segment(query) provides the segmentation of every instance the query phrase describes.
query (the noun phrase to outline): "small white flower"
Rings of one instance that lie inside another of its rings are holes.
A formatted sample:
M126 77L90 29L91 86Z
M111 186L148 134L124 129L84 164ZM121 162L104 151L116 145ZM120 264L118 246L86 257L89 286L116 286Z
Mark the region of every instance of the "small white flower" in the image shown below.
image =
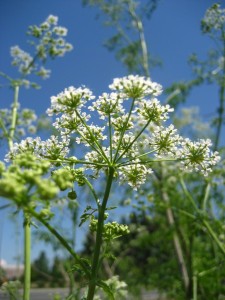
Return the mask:
M65 113L69 114L74 112L75 109L78 109L82 107L88 101L95 98L92 94L92 91L85 87L76 88L72 86L68 88L67 88L56 96L52 96L51 99L51 106L47 111L47 113L50 117L54 114Z
M113 146L112 144L113 149L117 149L118 147L119 146L119 153L118 158L123 152L123 158L128 157L135 157L139 154L138 149L138 143L136 142L133 143L133 141L135 137L133 133L131 132L129 133L124 134L122 140L120 141L120 135L114 135L113 138ZM120 146L117 144L119 144L119 140L120 142ZM132 147L131 145L132 143Z
M105 127L100 127L92 124L86 127L82 125L82 126L78 127L80 128L76 131L81 135L75 139L78 144L82 143L86 146L95 145L95 141L102 141L107 139L107 136L103 134Z
M157 124L159 124L163 121L165 121L169 118L168 116L168 112L173 112L171 111L175 110L168 105L161 105L159 101L155 98L153 99L148 101L143 99L139 104L139 108L137 108L137 112L139 116L140 116L146 121L153 122Z
M150 168L145 166L145 165L138 163L138 160L137 163L136 163L129 165L124 166L120 168L119 169L119 174L120 182L123 183L127 183L135 190L145 183L147 175L152 173L153 172Z
M182 148L177 152L178 157L182 159L181 163L182 163L187 171L193 171L193 170L202 172L206 177L210 171L211 173L212 169L212 166L219 162L220 158L219 153L217 152L212 152L210 149L211 144L212 146L211 140L207 139L205 140L201 139L197 142L193 142L188 139L188 138L183 140L182 144Z
M61 26L57 26L53 28L53 31L56 35L61 36L66 36L68 31L67 28Z
M53 25L57 25L58 21L58 17L53 15L49 15L46 20L45 22L47 22L49 24Z
M87 107L92 111L97 110L100 116L100 118L104 120L104 119L110 115L121 114L125 113L124 112L124 109L122 105L123 101L123 99L120 94L116 93L112 93L108 94L109 93L103 93L96 101L92 103L92 106Z
M115 131L115 134L119 134L120 132L124 130L124 131L127 130L125 131L132 129L134 126L133 122L132 122L130 118L127 122L128 116L128 114L123 114L123 115L116 118L112 118L112 125Z
M157 83L151 81L150 78L147 78L136 75L129 75L129 76L121 78L115 78L112 84L108 86L111 90L115 90L120 92L125 95L129 98L133 98L140 99L146 97L159 96L162 92L162 86Z
M86 122L90 119L90 115L88 115L84 112L80 113L80 117L81 117L80 119L74 111L73 113L69 114L62 114L61 117L57 118L53 125L57 130L59 130L62 136L71 134L77 132L80 126L82 126L83 122L88 123Z
M172 124L170 126L166 128L162 126L155 126L151 136L144 141L145 144L150 146L156 153L155 155L158 157L167 156L171 156L169 155L175 156L176 153L179 145L182 140L183 140L182 137L177 134L177 131Z

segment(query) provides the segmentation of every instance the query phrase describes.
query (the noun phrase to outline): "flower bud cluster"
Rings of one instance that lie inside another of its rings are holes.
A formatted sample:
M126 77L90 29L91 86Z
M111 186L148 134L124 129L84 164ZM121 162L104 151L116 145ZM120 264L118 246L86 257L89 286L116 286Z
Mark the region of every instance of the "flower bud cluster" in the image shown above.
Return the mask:
M115 222L111 222L104 224L103 231L103 240L108 241L106 242L112 241L112 240L124 235L129 234L129 229L127 225L120 224L114 221ZM97 228L98 220L93 217L92 216L89 227L92 233L97 231Z
M50 178L46 178L46 174L49 172L50 164L48 161L39 159L31 153L19 153L14 159L13 163L2 171L0 177L0 196L14 200L18 206L26 205L40 199L46 200L50 200L56 197L59 192L58 185Z

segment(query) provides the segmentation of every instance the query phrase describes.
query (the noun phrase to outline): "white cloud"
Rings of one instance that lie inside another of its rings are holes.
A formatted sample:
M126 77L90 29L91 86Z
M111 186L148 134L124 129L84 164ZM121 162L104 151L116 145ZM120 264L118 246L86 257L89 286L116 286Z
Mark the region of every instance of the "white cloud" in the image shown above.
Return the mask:
M21 265L13 264L8 264L7 261L3 260L5 259L0 259L0 267L5 268L12 269L16 268L23 269L24 267L24 265L23 265L19 264Z

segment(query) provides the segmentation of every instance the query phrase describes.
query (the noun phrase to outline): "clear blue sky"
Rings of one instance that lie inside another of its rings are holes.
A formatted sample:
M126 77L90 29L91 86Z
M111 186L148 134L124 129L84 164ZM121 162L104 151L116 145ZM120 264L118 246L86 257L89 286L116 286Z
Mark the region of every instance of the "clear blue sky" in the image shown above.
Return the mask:
M49 14L58 15L60 25L67 27L69 31L67 40L73 44L74 50L62 58L57 59L47 65L52 71L50 79L41 82L42 90L22 90L20 94L20 101L23 107L35 109L38 114L44 113L50 102L50 97L58 93L70 85L79 86L83 84L89 87L97 94L107 90L108 85L114 77L124 76L128 73L123 66L114 58L114 54L102 46L104 41L113 33L112 29L103 26L101 20L96 20L96 10L88 7L83 8L80 0L10 0L0 2L0 70L10 75L15 74L10 64L11 60L9 50L11 46L18 45L23 49L28 51L25 33L29 25L40 24ZM156 69L152 72L152 79L160 83L165 87L173 82L191 78L191 72L186 59L191 53L195 52L205 59L207 50L212 46L211 42L207 37L202 35L200 29L200 21L206 9L214 3L214 1L206 0L161 0L157 9L150 22L145 21L146 37L152 54L162 59L163 67ZM0 211L0 258L7 260L9 263L13 263L13 257L18 254L16 247L22 247L22 235L16 244L15 240L15 225L8 220L6 211ZM217 91L209 86L202 89L198 89L191 96L186 105L195 105L200 107L203 117L214 111L218 101ZM1 88L0 93L0 107L8 107L12 101L13 93L6 88ZM36 243L33 248L33 257L37 256L39 252L44 246ZM81 245L82 233L78 237L78 244ZM224 1L219 2L224 6ZM51 256L51 250L48 255Z

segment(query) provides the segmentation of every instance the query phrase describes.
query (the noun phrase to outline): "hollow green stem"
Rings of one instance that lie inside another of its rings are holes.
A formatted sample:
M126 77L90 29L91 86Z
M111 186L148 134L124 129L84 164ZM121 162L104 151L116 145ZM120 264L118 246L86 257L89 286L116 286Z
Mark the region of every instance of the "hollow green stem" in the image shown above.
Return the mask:
M211 268L206 270L199 273L198 274L199 279L201 277L203 277L218 270L218 268L220 268L224 265L225 261L224 259L223 261L221 261L217 264Z
M24 214L24 260L25 264L24 275L24 283L23 300L30 300L30 291L31 273L31 233L30 222L30 218L29 214L25 213Z
M205 193L203 201L203 203L202 207L203 211L206 211L207 207L207 202L209 198L209 196L211 186L209 182L206 187Z
M219 101L218 116L218 120L217 124L215 141L214 146L214 150L215 152L218 148L221 135L221 132L224 119L223 116L224 112L225 96L225 91L224 80L223 80L220 86L219 95ZM222 54L224 59L225 57L225 36L224 31L222 31L223 47L223 52ZM225 71L225 60L223 60L223 77L224 79Z
M220 241L216 234L210 225L208 221L203 219L203 221L202 222L205 227L209 233L213 240L214 240L218 247L225 256L225 249L223 245Z
M204 215L203 214L203 219L201 220L203 225L207 230L209 234L216 244L223 254L225 255L225 249L223 245L220 241L216 234L209 223L204 217ZM189 193L185 184L182 178L181 181L181 185L185 194L192 204L196 211L196 212L201 213L202 211L197 206L193 198L190 193ZM208 197L209 189L209 187L207 187L205 197L206 198ZM205 199L204 202L206 201Z
M8 138L9 149L11 150L13 146L14 134L15 134L16 122L17 118L18 104L19 91L19 87L17 84L14 88L14 99L12 109L12 118L10 130Z
M181 178L180 177L180 182L183 190L184 192L184 193L191 203L195 209L196 211L200 211L199 210L193 198L187 189L186 185L183 179Z
M150 77L149 68L149 61L147 45L144 32L143 24L141 18L139 18L135 10L135 3L131 2L128 2L129 4L128 10L131 16L136 24L136 27L139 33L139 38L142 54L141 64L143 68L143 73L144 71L145 76Z
M110 149L110 160L112 163L112 125L111 118L111 114L108 115L109 129L109 135Z
M193 300L197 300L197 290L198 278L196 273L193 277Z
M88 180L89 179L85 178L85 181L89 188L96 202L97 206L99 206L100 202L98 197L92 185Z
M107 180L107 182L103 199L102 203L98 208L98 223L97 227L96 240L94 252L92 261L92 265L91 274L88 290L87 300L93 300L97 283L98 272L100 263L100 254L102 242L102 238L103 232L105 213L106 207L110 192L113 179L114 172L114 168L112 166L110 167L109 168L109 172Z

